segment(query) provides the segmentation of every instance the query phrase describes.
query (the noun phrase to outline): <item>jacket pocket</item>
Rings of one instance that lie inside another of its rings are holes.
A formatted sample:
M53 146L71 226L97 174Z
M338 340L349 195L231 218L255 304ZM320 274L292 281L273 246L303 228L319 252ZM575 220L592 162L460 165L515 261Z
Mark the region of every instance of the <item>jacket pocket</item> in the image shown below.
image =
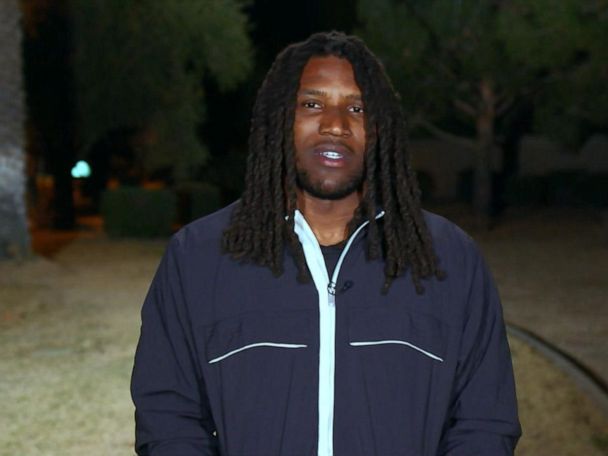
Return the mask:
M443 358L440 357L410 342L404 340L392 339L390 340L385 340L363 341L358 341L350 342L350 345L354 347L358 347L380 345L389 345L387 344L402 345L411 348L425 355L430 358L443 363Z
M358 379L357 384L350 386L351 396L357 399L349 404L349 413L368 417L365 422L370 430L363 428L361 432L368 432L375 447L375 455L426 455L432 438L434 422L448 405L441 399L450 388L453 357L449 339L451 332L449 326L431 315L414 312L400 302L379 306L349 309L348 339L343 348L344 355L342 365L349 369L340 380Z
M448 327L440 321L429 315L412 313L405 309L389 307L387 308L375 308L355 309L351 312L349 320L349 343L350 347L359 349L372 348L380 349L389 347L412 352L412 354L428 360L443 363L445 358Z
M225 455L299 454L292 448L307 448L314 437L316 430L316 408L314 383L316 366L317 352L313 350L311 326L314 316L310 311L281 311L277 312L250 312L219 321L212 325L202 328L201 359L207 391L212 403L212 413L216 423L220 423L219 434L223 436Z
M208 361L209 365L223 360L242 351L254 348L266 347L283 348L306 348L309 346L305 344L276 343L278 342L258 342L256 343L248 344L230 351L222 355L212 359Z
M303 312L281 312L279 313L263 313L247 314L220 321L203 329L205 342L205 359L208 364L215 364L231 358L236 359L246 355L250 352L265 350L284 350L305 349L309 347L310 329L310 323L308 315Z

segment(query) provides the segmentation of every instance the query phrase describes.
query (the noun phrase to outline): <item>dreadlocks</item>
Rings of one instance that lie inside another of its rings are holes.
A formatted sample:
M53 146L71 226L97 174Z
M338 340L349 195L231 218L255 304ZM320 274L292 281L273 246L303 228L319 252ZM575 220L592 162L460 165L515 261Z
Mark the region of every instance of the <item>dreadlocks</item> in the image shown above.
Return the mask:
M243 196L233 214L230 226L224 231L222 246L224 251L238 260L247 260L270 268L276 276L282 274L285 243L293 253L298 270L298 280L305 282L310 279L303 250L294 230L294 213L296 209L296 176L293 132L297 91L302 70L311 57L333 56L346 59L350 62L365 105L365 126L366 136L364 196L349 226L349 232L365 219L369 221L367 241L367 259L385 258L385 280L383 292L387 292L393 280L410 268L412 279L418 293L424 292L420 279L432 276L443 278L420 207L420 193L415 176L409 164L405 119L398 97L382 65L359 38L334 31L329 33L316 33L304 42L290 45L278 55L259 90L253 110L249 141L249 152ZM386 212L381 222L375 218L380 208Z

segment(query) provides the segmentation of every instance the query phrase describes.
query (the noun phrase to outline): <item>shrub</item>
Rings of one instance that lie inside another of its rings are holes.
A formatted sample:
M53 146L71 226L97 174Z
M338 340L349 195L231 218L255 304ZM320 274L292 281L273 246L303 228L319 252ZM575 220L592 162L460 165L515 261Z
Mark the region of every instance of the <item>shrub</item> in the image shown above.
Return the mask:
M559 206L573 206L586 202L581 200L580 195L577 194L577 189L582 181L587 177L585 171L571 170L562 170L550 173L545 176L546 184L547 198L548 204Z
M547 186L545 176L524 176L520 177L516 176L507 181L504 197L507 204L519 206L534 205L543 205L548 203L547 194Z
M576 194L579 199L595 207L599 207L608 208L608 173L594 173L592 174L587 174L584 178L577 182L576 190Z
M101 210L104 221L104 227L107 234L114 237L149 237L166 236L170 234L175 217L176 200L175 195L172 191L164 189L156 189L152 190L135 187L120 187L120 188L103 192Z
M557 171L546 175L515 177L508 182L505 192L505 200L511 205L543 205L608 207L608 174L602 173L589 173L582 171Z
M423 202L432 201L435 195L435 186L433 178L429 173L422 171L417 171L416 175L421 193L421 198Z
M457 196L458 200L470 203L473 201L474 195L474 188L475 184L474 181L475 177L474 170L470 168L462 170L458 173L457 190Z
M221 193L218 187L212 184L203 182L188 182L180 185L176 191L178 198L178 219L181 224L184 224L215 211L221 207Z

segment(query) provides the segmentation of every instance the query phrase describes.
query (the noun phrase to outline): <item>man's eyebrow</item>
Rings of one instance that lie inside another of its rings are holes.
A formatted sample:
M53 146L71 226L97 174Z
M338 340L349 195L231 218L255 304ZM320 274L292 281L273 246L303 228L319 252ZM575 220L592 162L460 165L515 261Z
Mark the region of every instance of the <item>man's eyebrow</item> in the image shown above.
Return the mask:
M303 89L297 93L299 94L297 95L310 95L314 96L325 97L327 96L327 92L321 90L315 89ZM362 98L360 94L349 94L344 97L344 98L357 101L362 101Z
M350 94L345 97L345 98L350 99L357 101L362 101L362 96L359 94Z
M302 95L307 95L320 96L322 97L327 96L327 93L323 91L315 89L303 89L297 94Z

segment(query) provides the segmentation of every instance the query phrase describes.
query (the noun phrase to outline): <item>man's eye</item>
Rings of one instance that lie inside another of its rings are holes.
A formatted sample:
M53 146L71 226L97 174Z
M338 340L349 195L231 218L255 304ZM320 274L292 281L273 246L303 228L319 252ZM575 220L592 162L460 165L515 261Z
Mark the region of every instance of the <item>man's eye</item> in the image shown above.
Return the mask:
M312 101L306 101L301 104L306 108L316 108L320 107L320 104L316 102Z
M351 109L354 113L363 113L364 111L363 107L359 106L352 106Z

